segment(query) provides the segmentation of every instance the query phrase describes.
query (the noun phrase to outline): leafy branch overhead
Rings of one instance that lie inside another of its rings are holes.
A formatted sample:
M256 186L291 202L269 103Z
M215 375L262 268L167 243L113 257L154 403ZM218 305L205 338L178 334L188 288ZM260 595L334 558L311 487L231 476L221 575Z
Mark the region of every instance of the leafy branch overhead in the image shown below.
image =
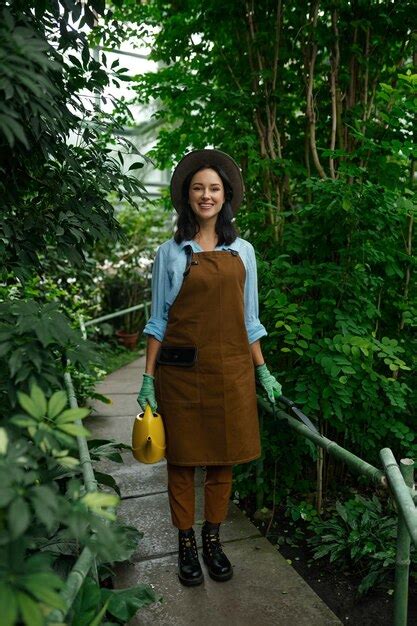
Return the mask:
M100 109L97 100L104 88L125 77L125 68L109 68L91 56L87 34L71 26L71 19L80 17L80 3L62 3L62 12L52 3L19 3L2 8L0 26L2 78L0 83L0 149L2 216L0 227L0 262L4 276L11 270L21 279L27 279L36 268L42 268L44 256L54 254L54 248L73 265L80 267L88 250L99 239L116 239L119 228L114 216L114 209L108 198L111 192L137 207L137 199L146 197L144 186L136 176L124 171L118 155L123 151L138 154L138 160L130 169L140 168L148 158L140 154L132 142L120 135L126 114L120 104L118 115L107 114ZM85 17L89 23L94 8L85 6ZM94 94L86 99L88 92Z

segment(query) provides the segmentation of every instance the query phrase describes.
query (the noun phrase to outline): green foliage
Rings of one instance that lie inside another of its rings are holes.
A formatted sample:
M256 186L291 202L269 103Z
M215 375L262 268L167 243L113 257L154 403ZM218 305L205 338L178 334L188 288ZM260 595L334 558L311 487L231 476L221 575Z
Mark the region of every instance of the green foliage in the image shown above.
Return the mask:
M383 507L380 501L375 495L371 498L365 498L355 494L355 497L343 503L337 501L335 511L330 518L325 520L313 519L309 527L315 534L307 540L313 548L313 559L329 558L330 562L345 570L363 575L362 579L358 587L358 592L363 595L373 587L380 585L393 573L395 562L397 526L396 515L392 506L387 505Z
M96 623L100 624L105 614L112 624L127 624L140 608L143 608L161 599L161 597L153 592L150 588L143 585L119 590L113 590L104 588L100 589L92 578L87 577L84 582L78 594L74 604L72 626L91 626ZM101 619L96 622L92 620L100 614Z
M90 412L86 408L67 408L68 401L64 391L58 390L48 398L38 386L32 385L30 396L18 390L18 400L23 412L12 416L0 430L0 594L8 594L10 606L9 624L14 624L18 619L19 611L26 624L44 623L45 616L53 609L63 609L62 599L56 593L64 582L53 573L52 566L57 569L57 559L64 556L77 557L81 546L86 545L96 554L98 563L122 561L129 558L136 549L138 541L143 535L134 528L124 526L116 519L114 510L120 498L110 493L85 491L78 456L77 437L88 433L79 422ZM91 440L92 458L120 461L120 450L127 447L120 444ZM97 480L108 485L107 475L98 472Z
M99 93L107 86L124 79L124 68L108 68L90 55L87 33L70 25L79 21L81 8L75 3L15 2L3 8L0 28L2 71L1 91L4 104L0 113L1 180L2 210L0 258L3 273L12 272L23 279L30 278L34 268L43 268L44 257L66 258L77 267L82 267L87 250L100 238L115 240L118 228L108 196L111 191L137 207L134 196L145 197L143 186L135 176L122 170L123 161L113 155L109 145L117 143L112 133L122 129L123 115L104 114L97 105L90 106L83 102L82 92ZM118 137L119 157L122 151L139 154L137 148L126 138ZM85 5L79 26L91 9ZM104 4L98 10L101 15L104 11ZM71 133L76 141L68 141Z
M83 340L79 331L71 327L70 320L61 311L58 303L39 304L36 300L0 302L0 382L0 393L3 399L3 410L7 410L7 406L14 408L16 404L16 390L21 389L27 392L34 382L49 393L54 389L63 386L63 355L70 359L73 367L92 373L89 363L95 359L91 344Z
M286 515L290 517L294 522L301 520L308 522L316 522L318 519L318 514L316 509L311 502L304 501L295 502L289 497L286 504Z
M85 546L90 549L101 572L113 563L130 558L143 534L120 523L115 514L120 499L116 482L104 472L96 472L98 492L86 491L77 440L90 434L82 423L90 409L69 407L63 374L71 371L79 401L95 396L92 386L103 373L92 342L84 341L78 328L78 315L91 316L99 310L99 290L92 279L91 253L97 241L115 241L121 233L111 200L113 196L137 208L137 199L147 197L135 171L147 160L128 139L113 135L122 129L128 111L122 102L112 117L98 107L102 89L126 79L124 68L106 68L106 58L96 59L90 53L88 32L105 11L105 3L99 0L87 3L36 1L29 3L18 0L0 8L0 57L1 61L0 150L2 217L0 224L0 260L2 269L0 291L0 601L4 625L45 626L55 610L66 612L67 606L60 594L69 572ZM111 441L89 441L92 458L121 461L120 451L127 447ZM131 616L140 598L149 603L154 596L140 588L131 589L122 609ZM104 599L87 623L100 625L113 599ZM138 155L138 160L125 172L122 152ZM84 99L90 92L92 103Z
M10 545L8 550L0 547L1 558L0 565L0 597L2 609L2 625L7 626L12 626L16 623L24 623L28 626L36 626L45 624L45 616L53 609L65 610L65 603L58 593L63 585L63 580L51 569L51 557L46 554L36 554L25 559L25 546L17 541Z
M68 435L75 436L89 436L89 431L82 426L79 422L91 412L87 408L65 408L67 404L67 396L64 390L56 391L47 402L45 396L39 387L33 384L30 396L22 392L17 392L19 403L26 413L14 415L10 420L11 424L27 429L29 437L41 450L59 458L59 462L62 466L71 467L78 464L77 459L72 459L63 454L65 450L61 447L70 445L72 441L68 439Z
M114 245L110 246L103 243L96 247L94 254L97 263L96 274L96 283L100 291L102 314L110 313L140 304L146 300L150 300L150 286L151 268L156 246L164 240L165 235L170 237L170 230L166 227L165 218L158 207L150 206L141 212L133 211L125 205L118 211L117 218L121 231L120 240ZM141 332L146 322L144 309L140 309L109 321L117 329L122 329L130 333Z
M100 364L98 365L90 362L88 371L83 371L71 364L68 365L67 370L70 374L73 382L78 403L82 405L86 403L88 399L94 399L109 405L111 401L109 398L95 391L95 387L98 382L105 377L108 372L107 367L99 351L96 349L94 353L94 360Z
M100 354L102 360L107 373L110 373L132 362L137 359L143 354L144 342L143 337L139 337L139 347L135 350L130 350L112 341L104 343L100 343L97 349Z

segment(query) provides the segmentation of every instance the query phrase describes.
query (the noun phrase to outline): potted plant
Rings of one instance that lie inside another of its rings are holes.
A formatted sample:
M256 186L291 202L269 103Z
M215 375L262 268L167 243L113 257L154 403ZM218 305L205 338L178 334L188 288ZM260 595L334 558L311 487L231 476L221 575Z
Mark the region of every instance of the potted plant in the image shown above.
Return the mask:
M146 290L148 281L148 267L151 261L134 248L114 250L113 259L106 259L101 267L104 275L104 298L106 310L114 312L118 310L126 309L142 303L147 296ZM130 350L134 350L138 341L140 329L145 325L145 313L143 309L128 312L122 316L114 319L116 337L120 343Z

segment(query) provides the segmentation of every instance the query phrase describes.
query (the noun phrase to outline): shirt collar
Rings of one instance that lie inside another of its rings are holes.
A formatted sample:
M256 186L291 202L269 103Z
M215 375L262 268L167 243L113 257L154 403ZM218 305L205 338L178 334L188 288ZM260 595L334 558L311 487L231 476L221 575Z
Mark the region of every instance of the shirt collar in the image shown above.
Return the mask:
M181 249L182 249L187 245L191 245L194 251L198 250L197 249L198 245L195 241L191 239L192 240L184 240L178 244L180 248ZM232 247L231 246L226 244L222 244L219 248L220 249L229 249Z

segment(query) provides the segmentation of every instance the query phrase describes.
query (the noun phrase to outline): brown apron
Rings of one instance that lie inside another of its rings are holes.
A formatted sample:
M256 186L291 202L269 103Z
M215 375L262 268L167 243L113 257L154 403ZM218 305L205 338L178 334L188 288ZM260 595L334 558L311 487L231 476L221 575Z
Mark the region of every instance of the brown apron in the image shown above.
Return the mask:
M197 346L197 361L189 367L157 364L155 371L155 389L158 408L164 422L166 437L166 458L168 462L179 465L229 465L247 462L260 457L261 452L255 381L255 371L244 319L244 289L246 270L238 251L228 249L192 253L190 271L184 278L179 292L168 313L168 321L162 345Z

